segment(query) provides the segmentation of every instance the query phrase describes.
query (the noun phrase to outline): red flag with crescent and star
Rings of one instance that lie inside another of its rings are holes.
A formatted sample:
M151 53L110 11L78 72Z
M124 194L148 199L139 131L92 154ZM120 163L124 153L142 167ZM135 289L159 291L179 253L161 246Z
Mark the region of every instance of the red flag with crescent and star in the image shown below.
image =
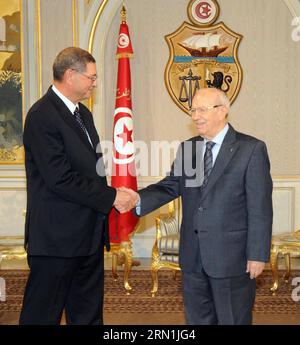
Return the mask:
M131 85L130 60L128 59L133 56L133 52L128 27L126 23L126 19L122 18L119 33L117 51L116 56L118 60L118 70L116 98L114 117L113 142L113 154L112 171L111 186L116 188L124 186L137 191L137 183L135 169L135 161L133 131ZM129 240L129 236L133 231L139 219L130 211L121 215L114 207L109 216L110 243L120 243Z

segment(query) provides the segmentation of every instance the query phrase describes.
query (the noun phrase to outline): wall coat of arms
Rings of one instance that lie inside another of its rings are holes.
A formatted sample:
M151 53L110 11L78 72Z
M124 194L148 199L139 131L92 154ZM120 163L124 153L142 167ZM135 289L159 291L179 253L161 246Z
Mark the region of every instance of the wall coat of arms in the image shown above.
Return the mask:
M228 28L223 22L213 25L219 14L219 6L216 0L191 0L188 6L188 16L193 24L185 22L174 32L165 36L170 52L169 60L165 70L165 82L169 93L174 102L184 111L188 114L192 104L192 99L197 89L207 87L215 87L224 91L232 104L239 92L242 81L242 69L238 59L237 52L242 36Z

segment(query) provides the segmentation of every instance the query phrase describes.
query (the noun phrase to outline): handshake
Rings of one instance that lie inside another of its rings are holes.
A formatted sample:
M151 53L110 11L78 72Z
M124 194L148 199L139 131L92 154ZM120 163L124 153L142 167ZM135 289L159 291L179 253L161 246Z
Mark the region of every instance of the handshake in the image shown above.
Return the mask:
M117 188L117 192L115 200L113 206L121 213L125 213L129 211L135 207L139 201L140 199L139 194L133 190L125 187L119 187L121 188Z

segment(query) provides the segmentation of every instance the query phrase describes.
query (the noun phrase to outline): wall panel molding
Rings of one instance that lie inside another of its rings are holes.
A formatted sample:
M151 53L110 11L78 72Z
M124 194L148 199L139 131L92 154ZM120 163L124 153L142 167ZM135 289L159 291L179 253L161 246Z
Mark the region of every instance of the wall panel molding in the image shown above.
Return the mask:
M300 17L300 4L299 0L282 0L286 5L288 8L290 12L293 17Z

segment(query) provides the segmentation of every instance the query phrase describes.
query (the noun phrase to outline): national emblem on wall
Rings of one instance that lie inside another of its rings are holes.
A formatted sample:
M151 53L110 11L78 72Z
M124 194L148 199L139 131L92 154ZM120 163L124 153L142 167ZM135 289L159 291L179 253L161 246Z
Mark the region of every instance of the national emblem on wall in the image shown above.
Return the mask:
M184 111L188 114L192 101L193 96L197 89L207 87L215 87L224 91L227 95L231 103L235 100L240 90L242 79L242 69L237 56L238 47L242 37L240 34L236 33L230 29L222 22L213 25L219 14L219 6L215 0L191 0L188 6L188 16L194 24L185 22L174 32L165 36L170 52L169 60L166 67L165 74L165 82L169 93L174 102Z

